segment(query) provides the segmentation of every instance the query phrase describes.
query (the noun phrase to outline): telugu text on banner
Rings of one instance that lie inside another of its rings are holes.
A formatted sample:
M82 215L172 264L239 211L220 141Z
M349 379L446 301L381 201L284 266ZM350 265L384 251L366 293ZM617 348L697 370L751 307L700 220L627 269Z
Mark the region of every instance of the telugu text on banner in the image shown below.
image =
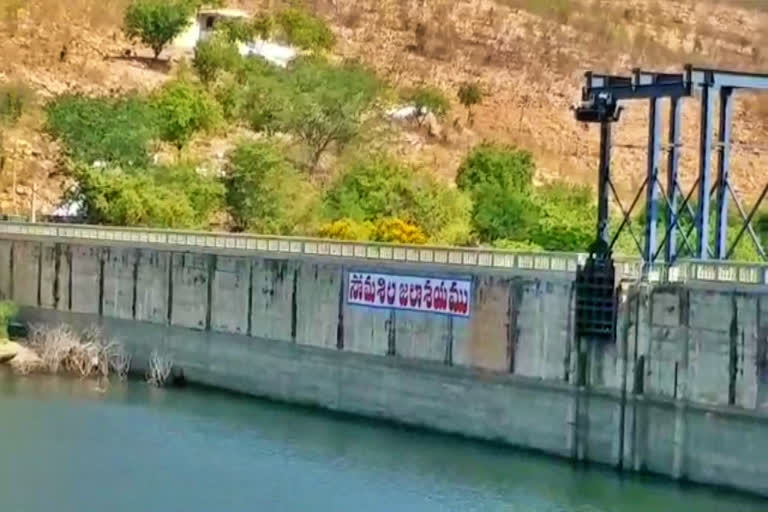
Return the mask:
M359 272L350 272L348 281L347 298L348 303L359 305L446 314L463 317L470 317L471 293L471 280L465 280Z

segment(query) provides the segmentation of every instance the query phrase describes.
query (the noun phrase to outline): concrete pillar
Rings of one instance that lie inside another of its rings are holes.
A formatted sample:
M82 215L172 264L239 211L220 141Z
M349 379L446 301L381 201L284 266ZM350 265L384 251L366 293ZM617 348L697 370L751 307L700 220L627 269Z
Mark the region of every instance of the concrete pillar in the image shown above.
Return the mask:
M139 249L137 256L136 285L136 320L158 324L167 324L169 320L169 298L171 282L171 253L149 249Z
M188 253L174 253L172 257L171 310L171 324L178 326L202 330L209 328L209 308L210 288L214 262L212 256Z
M251 336L271 340L292 342L295 328L295 312L299 263L292 261L269 259L255 259L252 264L251 323Z
M103 256L104 262L102 313L105 316L123 319L133 319L135 315L136 301L137 257L137 250L132 248L110 248L104 250Z
M41 244L37 242L25 241L17 241L13 243L12 279L13 299L19 306L30 306L37 307L39 304L39 278L41 251Z
M102 282L102 249L98 247L78 246L73 246L71 264L71 310L78 313L91 314L99 314L101 308Z
M211 328L218 332L247 335L249 331L251 284L251 263L249 259L218 256L216 260L216 266L213 283L213 295L211 305L212 311Z
M758 387L757 368L758 362L759 316L758 297L755 293L735 296L737 330L733 355L736 359L733 364L735 393L734 400L736 406L748 409L756 409L758 400Z
M330 265L304 262L299 265L294 303L295 309L293 336L296 343L327 348L336 348L341 344L339 338L340 305L343 292L343 273L340 265Z
M59 258L58 259L59 246L56 244L43 243L41 247L40 282L40 307L54 310L57 306L57 295L59 283L57 283Z
M453 364L460 366L478 368L502 372L509 372L511 365L511 354L509 348L510 329L517 329L517 319L510 310L512 302L510 297L517 280L492 276L482 276L475 279L475 287L473 293L472 313L470 320L454 319Z
M0 300L7 300L12 298L12 261L11 259L13 242L9 240L0 240Z

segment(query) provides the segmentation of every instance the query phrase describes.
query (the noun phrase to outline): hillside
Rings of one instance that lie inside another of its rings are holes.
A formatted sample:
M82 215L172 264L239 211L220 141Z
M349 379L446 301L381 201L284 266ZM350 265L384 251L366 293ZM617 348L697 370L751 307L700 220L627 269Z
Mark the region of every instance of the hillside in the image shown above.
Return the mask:
M597 0L443 0L315 0L309 7L330 21L338 39L335 54L362 60L398 86L426 83L440 87L456 104L435 137L422 130L403 129L396 133L396 151L427 166L449 180L471 147L484 139L510 143L532 151L538 165L536 182L559 180L590 184L594 183L598 144L596 128L576 124L568 107L577 102L585 69L619 72L634 66L676 71L684 62L746 70L768 70L767 35L768 15L758 2L633 0L629 2ZM23 83L35 92L38 104L61 92L111 93L150 89L163 82L182 56L176 53L170 63L153 64L148 58L152 52L124 41L119 27L127 0L55 2L51 0L1 0L0 5L0 80ZM30 189L36 184L45 210L54 206L61 191L58 148L42 131L43 115L32 109L14 129L5 132L6 164L0 179L0 207L4 213L28 210ZM618 145L640 145L640 149L617 149L614 163L621 193L634 191L643 179L646 104L628 109L618 131ZM759 144L768 130L768 101L746 97L737 104L735 137L739 143ZM768 157L757 149L735 148L732 167L740 192L752 196L764 179L756 174L768 164ZM458 85L469 79L479 81L489 95L477 109L473 126L467 126L465 113L455 100ZM229 147L227 139L197 140L193 147L203 155L218 156ZM685 143L696 145L698 121L690 108L685 118ZM280 2L244 0L230 4L255 12ZM683 167L690 177L696 165L695 146L683 155ZM17 192L14 205L13 183Z

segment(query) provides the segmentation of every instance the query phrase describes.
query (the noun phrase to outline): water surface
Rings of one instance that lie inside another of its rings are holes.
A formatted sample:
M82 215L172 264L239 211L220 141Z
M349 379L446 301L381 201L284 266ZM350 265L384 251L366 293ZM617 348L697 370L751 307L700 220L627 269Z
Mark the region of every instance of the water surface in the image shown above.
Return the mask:
M682 512L768 512L768 501L697 487L683 487L652 478L619 478L613 471L574 469L569 463L489 445L383 425L203 389L157 390L140 383L112 384L106 392L89 382L50 378L18 378L0 372L0 511L41 512L104 512L369 511Z

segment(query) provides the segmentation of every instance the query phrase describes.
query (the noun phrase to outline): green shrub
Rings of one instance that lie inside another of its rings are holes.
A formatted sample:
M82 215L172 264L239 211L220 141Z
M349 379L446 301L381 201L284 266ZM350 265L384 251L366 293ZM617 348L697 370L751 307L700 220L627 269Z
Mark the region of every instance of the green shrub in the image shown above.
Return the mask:
M536 203L529 194L516 189L509 185L503 186L493 183L483 183L475 188L475 201L472 216L472 226L482 241L489 242L499 239L505 239L515 241L530 241L539 217L539 213Z
M522 252L540 252L544 250L542 247L532 242L515 240L499 239L492 242L493 248L497 249Z
M247 68L239 77L242 84L236 93L240 98L240 115L253 130L271 133L280 130L285 111L290 108L292 94L282 71L262 59L248 59Z
M187 0L136 0L125 10L123 30L128 39L138 39L153 50L155 59L159 57L166 45L183 32L190 23L195 10L194 2Z
M279 36L289 43L305 50L318 51L331 49L335 44L336 38L326 22L320 18L311 14L305 10L297 7L290 7L278 12L275 18L275 23L279 32Z
M467 109L468 121L471 124L473 120L473 116L472 107L482 102L484 95L483 91L477 83L469 82L461 85L457 93L458 98L461 104Z
M277 146L264 142L248 142L240 145L230 154L224 181L226 188L226 200L235 228L271 234L296 234L308 229L312 221L312 216L316 209L316 193L312 185L294 168L285 159Z
M324 238L329 238L338 240L357 241L366 241L370 240L375 228L373 223L367 221L363 222L359 222L348 218L342 218L322 225L318 230L317 235Z
M194 197L188 191L200 188L211 189L213 185L196 185L190 181L206 179L187 172L181 173L183 178L179 181L163 176L164 169L125 172L114 169L105 170L89 168L80 168L73 173L78 186L69 194L68 199L81 202L88 222L96 224L107 224L125 226L141 226L163 228L190 228L205 227L214 205Z
M336 66L313 58L298 60L286 74L277 75L278 80L268 76L257 89L260 102L250 102L257 108L250 113L252 127L261 124L270 129L288 132L296 136L308 150L307 164L310 171L315 170L323 154L333 148L339 150L359 135L365 116L374 106L377 98L382 91L383 85L376 75L362 66L352 63Z
M175 145L179 148L183 147L195 133L211 129L218 124L222 116L221 108L213 97L204 89L187 80L176 80L166 84L153 95L151 105L156 113L160 138Z
M89 98L77 95L63 95L50 102L46 108L47 119L46 126L49 133L61 141L70 157L88 164L98 161L125 167L146 165L148 161L148 145L157 132L154 114L145 101L136 97L116 98Z
M32 90L23 84L19 83L8 83L0 86L0 123L13 125L20 119L24 112L34 100L34 94Z
M375 74L360 65L352 63L334 65L317 58L300 58L284 71L260 59L247 59L246 65L238 72L237 81L242 84L240 116L255 130L270 133L281 132L290 133L302 143L301 147L306 153L305 161L308 169L314 171L323 155L330 150L340 150L360 135L368 114L377 107L377 100L384 90L384 85Z
M421 122L425 116L425 112L430 112L439 118L444 117L446 113L450 110L450 102L440 89L432 86L423 86L404 91L403 100L413 105L419 113Z
M240 19L225 19L217 22L216 27L216 31L220 33L226 40L232 43L245 42L249 42L253 40L257 34L255 25L251 22Z
M193 65L202 82L206 84L213 82L222 71L234 72L243 60L235 43L220 34L215 34L204 41L199 42L195 50Z
M531 189L535 166L532 156L529 152L516 149L512 147L490 143L485 143L474 148L459 168L457 175L456 182L460 189L476 195L475 191L479 186L487 184L502 188L509 188L514 191L527 192Z
M251 26L254 34L262 39L267 40L273 37L277 27L274 16L265 13L261 13L253 18Z
M12 301L6 300L0 302L0 343L9 339L8 328L11 321L18 313L18 306Z
M432 174L403 165L385 156L376 156L356 163L339 175L325 193L324 206L326 216L333 219L348 218L358 222L375 221L384 218L398 218L407 223L420 226L429 238L442 237L441 241L456 243L448 237L460 238L469 221L470 201L466 195L437 181ZM451 233L454 225L460 228Z
M157 186L172 188L183 193L186 197L194 213L191 225L198 226L204 226L210 224L213 216L220 211L225 205L224 201L226 192L224 185L220 180L212 176L200 172L194 163L186 162L175 165L153 168L149 172Z
M536 227L533 231L531 241L546 250L583 252L587 251L596 238L596 228L597 210L593 190L586 186L578 187L560 183L542 187L536 190L539 219Z
M397 243L417 245L425 244L428 240L426 235L423 231L420 226L403 220L398 218L384 218L378 220L375 224L373 235L374 241L389 243Z

